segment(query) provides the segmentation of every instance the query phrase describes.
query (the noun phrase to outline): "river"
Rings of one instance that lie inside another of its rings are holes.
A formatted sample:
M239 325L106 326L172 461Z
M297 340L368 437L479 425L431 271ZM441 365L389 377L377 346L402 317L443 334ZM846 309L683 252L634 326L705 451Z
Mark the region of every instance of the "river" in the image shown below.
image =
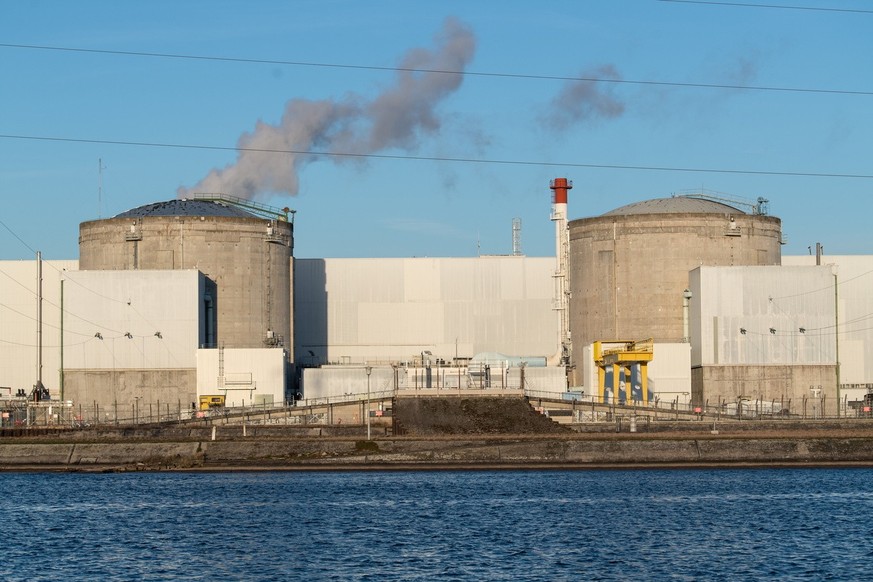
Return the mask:
M57 473L0 473L0 579L7 580L473 580L808 580L873 578L873 469L671 470L329 472Z

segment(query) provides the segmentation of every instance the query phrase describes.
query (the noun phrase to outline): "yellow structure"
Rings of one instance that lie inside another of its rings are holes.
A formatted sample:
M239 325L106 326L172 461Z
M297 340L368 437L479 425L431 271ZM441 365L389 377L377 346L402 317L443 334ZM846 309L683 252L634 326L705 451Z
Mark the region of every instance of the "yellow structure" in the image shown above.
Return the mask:
M623 370L628 386L626 390L627 400L631 400L633 392L630 380L632 366L638 365L640 369L642 405L648 405L647 365L653 358L653 338L637 341L595 341L593 349L594 361L598 368L598 395L601 402L605 402L605 379L607 366L611 366L613 373L613 382L612 393L614 402L618 403L619 397L618 392L620 375Z
M225 396L221 395L201 395L199 398L200 410L203 411L209 410L213 408L220 408L225 406Z

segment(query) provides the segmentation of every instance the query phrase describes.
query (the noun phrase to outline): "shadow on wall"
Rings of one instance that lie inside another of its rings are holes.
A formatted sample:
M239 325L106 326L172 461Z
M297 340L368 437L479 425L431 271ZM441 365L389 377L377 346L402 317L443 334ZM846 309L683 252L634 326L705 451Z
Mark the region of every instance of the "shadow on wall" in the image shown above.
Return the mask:
M295 259L293 276L294 290L294 303L293 307L295 346L294 360L299 375L306 367L316 367L327 362L328 324L327 305L328 299L326 287L326 268L324 259Z

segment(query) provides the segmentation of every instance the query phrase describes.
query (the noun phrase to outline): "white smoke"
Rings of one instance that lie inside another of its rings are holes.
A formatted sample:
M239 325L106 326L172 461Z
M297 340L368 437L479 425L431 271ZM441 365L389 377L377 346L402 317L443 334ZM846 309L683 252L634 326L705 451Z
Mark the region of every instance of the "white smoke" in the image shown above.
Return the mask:
M317 159L316 155L304 153L315 151L336 154L372 154L388 148L413 148L420 135L437 133L441 125L436 109L440 102L459 88L463 79L463 72L474 56L475 40L471 30L456 19L448 18L435 38L436 48L432 50L419 48L408 51L399 65L394 84L369 102L360 97L350 96L340 100L320 100L292 99L287 103L280 124L272 125L259 121L252 132L243 134L238 141L239 150L236 162L220 169L214 169L195 186L177 190L180 198L196 192L222 193L249 199L273 193L297 194L299 187L298 173L303 166ZM417 72L410 69L436 71L457 71L457 73ZM332 161L342 161L344 156L330 156Z
M614 84L607 81L622 79L613 65L606 65L581 74L581 78L590 80L568 81L552 101L550 110L544 117L544 122L551 128L557 130L565 129L580 122L591 121L602 118L613 118L621 116L625 109L624 103L614 95Z

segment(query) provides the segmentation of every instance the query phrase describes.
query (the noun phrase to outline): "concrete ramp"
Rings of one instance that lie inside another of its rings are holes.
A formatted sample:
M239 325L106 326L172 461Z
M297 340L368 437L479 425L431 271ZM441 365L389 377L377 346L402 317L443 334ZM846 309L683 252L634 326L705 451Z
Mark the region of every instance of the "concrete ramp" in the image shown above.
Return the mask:
M524 397L399 397L395 400L393 413L395 434L404 435L513 434L551 434L572 432L567 428L562 426L536 411Z

